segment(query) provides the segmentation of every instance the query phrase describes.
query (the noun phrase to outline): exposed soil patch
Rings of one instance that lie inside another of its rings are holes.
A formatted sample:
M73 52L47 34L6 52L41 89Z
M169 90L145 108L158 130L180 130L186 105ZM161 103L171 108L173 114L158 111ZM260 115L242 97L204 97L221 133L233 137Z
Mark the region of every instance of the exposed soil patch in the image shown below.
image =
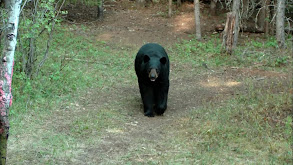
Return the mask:
M82 24L87 23L92 29L92 31L98 41L104 41L117 44L128 45L134 45L138 46L148 42L155 42L160 43L165 46L174 44L178 40L191 38L195 31L193 11L193 3L185 3L175 11L177 13L171 18L166 18L167 5L155 4L150 7L142 9L137 9L135 3L136 2L122 1L120 2L106 2L105 7L105 17L102 21L94 20L97 18L91 13L95 13L96 8L90 7L87 9L77 6L67 6L68 14L67 19L72 23L80 23ZM219 14L219 16L211 17L207 14L203 14L202 19L203 20L202 29L204 34L213 33L215 28L215 25L224 21L225 19L225 14ZM202 5L203 11L208 11L208 6Z
M121 160L120 156L127 152L131 153L152 148L161 153L168 152L165 145L165 136L173 136L172 127L177 124L177 120L183 120L189 109L198 107L208 102L216 102L220 103L232 97L237 94L245 92L247 88L243 82L245 78L251 78L262 87L264 81L270 80L289 83L290 75L254 69L242 68L228 68L217 72L203 71L199 76L194 73L176 75L172 77L167 110L163 116L157 116L153 118L148 118L143 116L143 111L137 84L135 86L127 85L121 85L112 90L107 93L91 93L93 100L89 98L84 100L91 100L86 103L79 103L88 111L98 111L98 107L109 106L109 97L117 102L126 104L119 105L120 111L125 111L129 118L128 123L121 123L121 129L115 130L107 130L103 134L102 138L98 146L94 146L82 148L83 152L77 160L81 162L88 160L99 163L110 164L118 164ZM68 14L68 20L78 23L82 23L86 20L94 36L97 41L105 41L114 45L130 46L139 47L144 43L151 42L156 42L166 46L170 46L180 39L189 39L194 32L193 8L193 4L185 3L182 7L177 10L177 14L171 18L166 17L166 7L161 5L155 5L151 7L137 10L134 3L127 3L122 1L118 3L114 2L107 2L106 7L105 17L103 21L97 21L93 19L93 14L85 14L86 19L78 14L74 15ZM211 17L207 14L203 14L202 19L203 33L213 33L215 24L222 23L225 19L225 15L220 15L215 17ZM157 155L148 154L141 157L131 158L126 157L122 159L138 162L145 162L145 160L154 158ZM85 11L85 8L78 11L68 9L70 13L76 12L81 13ZM95 9L89 9L89 13L94 13ZM111 105L117 108L118 105ZM187 70L192 69L187 66Z
M79 138L84 140L88 136L97 137L93 145L77 144L77 150L71 152L77 155L70 160L60 163L69 164L121 164L128 161L146 164L147 160L152 160L168 152L177 152L168 150L170 147L166 141L168 137L177 135L180 130L176 130L178 124L185 120L190 109L195 109L211 102L220 104L225 101L235 96L246 92L248 87L245 83L245 79L251 79L255 84L261 88L266 88L265 82L269 81L283 84L288 86L292 78L290 74L282 74L275 72L244 68L222 68L214 72L203 68L199 68L200 74L196 73L180 71L180 74L172 75L171 78L168 104L168 108L163 116L157 116L150 118L143 116L143 110L137 83L135 84L115 84L112 90L102 91L94 89L89 90L86 94L70 106L55 112L54 119L52 116L46 126L50 125L56 130L65 134L69 134L73 131L78 131L79 128L72 127L72 123L79 118L96 115L105 110L115 109L122 116L126 118L126 122L114 118L112 122L118 126L114 128L105 126L105 130L96 130L92 131L85 127ZM67 17L69 24L86 24L91 30L91 34L82 34L89 36L96 41L106 41L107 44L112 45L114 49L120 46L128 46L138 48L144 43L149 42L156 42L166 46L171 46L177 41L183 39L190 39L194 31L193 9L192 4L187 3L177 10L177 14L170 18L165 18L166 6L156 4L148 8L137 10L133 3L128 1L123 1L119 2L107 2L106 7L105 17L103 21L95 21L95 8L75 8L78 6L66 6L69 13ZM209 17L207 13L202 16L204 33L214 33L214 25L224 20L226 16ZM191 66L186 65L186 70L192 70ZM133 157L128 157L125 153L136 155ZM274 92L283 92L278 90Z

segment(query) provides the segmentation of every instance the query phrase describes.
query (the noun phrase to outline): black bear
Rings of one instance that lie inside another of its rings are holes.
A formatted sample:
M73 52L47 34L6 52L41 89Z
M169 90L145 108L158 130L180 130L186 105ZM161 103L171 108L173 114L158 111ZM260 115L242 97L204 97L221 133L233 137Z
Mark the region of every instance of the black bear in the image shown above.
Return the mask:
M169 59L167 54L164 48L158 44L154 43L149 43L142 46L138 52L135 59L135 69L138 80L138 83L144 108L144 115L150 117L154 117L154 111L158 115L162 115L165 111L167 107L167 102L169 86L169 73L170 68Z

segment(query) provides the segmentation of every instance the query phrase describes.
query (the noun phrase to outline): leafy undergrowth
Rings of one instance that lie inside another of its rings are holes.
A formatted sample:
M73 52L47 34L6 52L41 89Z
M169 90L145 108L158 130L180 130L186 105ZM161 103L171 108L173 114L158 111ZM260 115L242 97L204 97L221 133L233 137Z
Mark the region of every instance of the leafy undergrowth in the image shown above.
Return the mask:
M82 26L69 26L65 25L63 30L59 29L55 36L49 58L36 79L27 81L22 73L15 73L14 81L14 101L10 116L11 127L8 151L8 164L165 164L292 164L292 119L290 115L292 108L292 99L290 94L292 78L288 71L292 69L292 60L290 47L283 51L277 50L275 40L261 41L248 41L237 49L235 55L231 56L221 53L221 42L216 35L203 42L199 42L195 40L183 41L167 48L171 61L171 87L169 107L164 117L147 118L142 115L139 96L133 62L137 48L133 46L120 46L99 41L88 35L90 30ZM235 74L232 69L236 69ZM225 75L230 75L228 79Z

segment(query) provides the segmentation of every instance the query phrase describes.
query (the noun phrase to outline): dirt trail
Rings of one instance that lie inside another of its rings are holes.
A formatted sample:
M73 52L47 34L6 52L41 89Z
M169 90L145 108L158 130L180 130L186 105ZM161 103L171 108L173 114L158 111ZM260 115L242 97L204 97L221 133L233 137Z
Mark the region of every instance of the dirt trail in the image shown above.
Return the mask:
M273 72L258 72L247 70L244 72L236 70L227 71L223 70L216 73L212 73L203 71L201 75L194 73L187 75L178 76L171 78L171 84L168 103L168 108L163 116L157 116L150 118L143 116L143 111L139 93L138 86L125 85L115 89L106 94L92 92L91 95L93 99L85 104L81 100L79 103L88 111L92 113L97 112L104 106L110 109L117 109L121 110L121 114L127 115L127 121L121 122L118 128L110 128L105 130L97 145L82 148L84 154L79 154L74 163L78 164L89 160L98 164L119 164L125 162L139 162L144 163L150 160L154 160L161 156L173 151L169 149L175 147L168 144L169 137L177 136L182 133L178 129L178 124L185 120L191 109L196 109L209 102L220 103L232 97L237 93L245 92L247 87L239 80L244 75L252 75L258 78L262 78L264 74L268 77L276 78ZM276 75L280 79L286 79L281 75ZM113 100L119 104L116 105L112 103ZM127 158L126 153L129 153L131 156ZM105 98L112 98L106 102ZM259 86L263 85L260 81Z
M145 162L146 158L150 160L158 155L151 154L156 153L173 152L168 150L169 146L166 142L166 137L171 136L176 136L178 130L174 130L174 126L180 120L184 120L184 116L189 112L187 110L199 107L202 103L211 101L220 102L234 94L235 92L245 88L238 79L245 73L250 73L250 71L234 70L211 72L207 70L202 69L201 74L193 73L171 76L171 84L168 103L168 108L164 116L158 116L151 118L143 116L142 107L137 85L133 86L129 85L121 86L105 94L94 92L90 92L93 99L84 104L81 98L79 109L85 109L90 112L98 112L101 106L116 108L129 115L127 123L121 123L120 129L107 129L99 141L99 145L80 147L83 151L78 157L73 160L72 164L83 164L90 160L89 165L93 162L103 164L117 164L121 163L121 156L127 153L143 152L148 154L132 157L123 156L123 159L136 162ZM185 4L183 12L170 19L162 17L162 6L139 10L132 9L131 5L126 5L116 3L108 4L111 8L106 8L105 18L103 22L98 22L89 20L89 25L95 35L96 40L101 41L105 41L110 44L136 47L140 47L143 43L150 42L156 42L166 46L174 44L177 40L184 39L188 39L190 34L194 32L193 13L192 4ZM212 32L211 25L217 22L210 19L210 22L204 23L206 32ZM116 102L125 104L116 105L112 104L104 98L110 98ZM261 77L263 73L251 73L257 77ZM70 20L79 21L78 18L71 17Z
M134 2L124 1L118 2L106 2L106 9L104 21L96 21L92 13L95 13L95 9L88 8L76 9L69 13L68 18L69 22L76 23L86 24L92 27L92 28L97 40L115 44L130 45L140 46L144 43L149 42L156 42L165 46L174 44L177 41L183 39L189 39L194 32L193 5L192 3L184 3L181 7L176 10L176 15L171 18L166 18L166 6L158 4L152 6L148 8L136 9ZM205 20L203 24L203 33L212 33L214 30L214 25L219 23L223 16L209 17L203 14L202 19Z
M97 21L95 16L96 8L89 8L83 5L67 6L66 10L68 11L66 31L87 42L96 50L92 61L86 61L89 56L85 56L68 68L75 67L72 71L84 67L90 72L88 78L92 79L88 82L93 88L86 91L77 91L61 99L56 105L48 100L40 100L41 107L34 107L40 104L32 104L33 111L26 107L24 114L19 116L15 121L21 121L11 126L11 135L9 139L8 164L67 164L71 165L96 164L194 164L248 164L252 162L271 163L276 159L276 155L285 155L285 150L271 154L282 147L282 138L275 142L272 137L260 136L257 131L251 138L246 139L237 126L242 124L242 121L228 123L234 126L227 128L227 136L222 136L226 128L222 130L212 128L224 123L216 119L226 120L227 115L219 107L225 107L228 101L233 101L234 96L244 96L244 101L251 91L259 87L263 91L285 94L291 86L292 75L288 73L260 70L253 66L249 68L227 67L222 67L207 69L200 64L196 65L184 62L179 55L175 56L172 47L183 39L187 40L191 39L194 32L193 11L193 4L184 3L182 7L176 10L176 14L171 18L166 18L167 6L156 4L147 8L137 10L134 6L136 2L129 0L118 0L116 1L107 1L104 21ZM135 53L145 42L158 42L166 48L171 60L170 88L168 99L168 107L163 116L157 116L150 118L144 116L138 85L135 79L134 67L129 58L134 58ZM224 20L223 15L212 17L208 15L206 7L202 6L202 27L204 35L212 33L214 25ZM104 67L102 62L110 57L119 59ZM223 147L219 145L230 145L230 134L237 137L230 147ZM116 62L124 61L127 57L127 65L120 65L115 69ZM254 147L255 144L265 140L273 141L269 143L264 143L259 146ZM108 47L99 56L98 51L102 46ZM74 84L80 77L74 75L72 79ZM236 121L238 116L237 105L229 111L236 110ZM246 134L255 129L253 124ZM84 55L76 50L78 57ZM123 72L129 71L125 78ZM84 47L86 53L92 51L87 51L88 47ZM123 70L120 66L126 66ZM258 136L255 142L254 136ZM27 105L32 103L28 100ZM107 72L108 68L112 72ZM249 150L254 150L250 154Z
M106 98L110 98L120 103L119 107L123 111L127 110L129 115L128 122L122 124L120 129L108 130L104 133L98 146L93 146L89 148L83 148L85 152L75 160L77 164L89 160L97 163L106 164L118 164L121 160L121 155L128 153L141 152L150 154L141 155L144 157L137 157L123 158L136 162L143 162L156 156L151 153L163 153L168 151L166 144L166 137L171 136L177 136L172 128L180 118L184 118L188 109L200 106L202 102L213 99L218 93L212 89L203 88L200 84L209 79L208 72L204 79L202 75L191 74L187 75L185 73L180 76L171 77L171 85L169 93L168 108L164 116L158 116L151 118L143 116L143 111L137 84L135 86L125 85L112 90ZM186 4L182 7L185 11L172 18L162 17L162 6L157 6L140 10L133 10L129 4L114 3L109 6L115 7L106 10L104 22L92 22L88 24L97 41L106 41L107 44L129 46L138 48L143 44L147 42L157 42L164 46L170 46L179 40L184 39L189 39L194 30L193 13L193 8L192 4ZM97 105L108 106L118 109L118 107L103 99L103 94L95 93L91 94L95 99L83 107L89 111L100 111ZM78 22L80 18L69 18Z
M145 117L143 114L142 106L137 85L133 86L127 85L116 89L109 92L106 97L104 94L92 92L91 95L93 99L85 104L81 101L79 103L83 107L79 109L85 109L91 113L98 112L104 105L110 109L121 109L122 113L127 113L128 117L127 122L121 124L119 128L106 129L101 138L98 145L82 148L84 152L73 162L78 164L88 160L100 164L118 164L125 161L138 162L145 162L156 158L158 153L163 154L167 152L173 152L168 150L171 146L168 146L168 137L177 136L180 130L176 130L178 124L180 120L184 120L190 109L200 107L203 102L207 102L213 100L217 101L224 96L227 98L233 94L235 89L233 88L226 88L223 86L220 91L212 87L208 88L205 87L201 84L209 84L208 81L212 84L216 82L225 84L225 76L216 80L211 80L218 74L212 75L208 74L204 75L190 75L190 77L177 77L171 80L168 109L163 116L156 116L152 118ZM135 155L136 151L138 156L130 157L120 157L128 153ZM120 105L115 105L111 103L114 99ZM103 98L111 98L111 100L107 101Z

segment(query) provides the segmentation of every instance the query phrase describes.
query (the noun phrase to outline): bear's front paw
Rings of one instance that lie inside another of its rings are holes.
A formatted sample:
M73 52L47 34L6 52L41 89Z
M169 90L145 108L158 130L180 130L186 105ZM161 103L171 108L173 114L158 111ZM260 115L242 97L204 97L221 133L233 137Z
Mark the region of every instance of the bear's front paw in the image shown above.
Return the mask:
M166 110L157 110L155 111L157 115L162 116L163 116L163 115L165 111Z
M162 105L155 108L155 113L158 115L163 115L167 107L166 105Z
M153 112L149 111L148 111L144 113L144 115L150 117L154 117L154 116Z

